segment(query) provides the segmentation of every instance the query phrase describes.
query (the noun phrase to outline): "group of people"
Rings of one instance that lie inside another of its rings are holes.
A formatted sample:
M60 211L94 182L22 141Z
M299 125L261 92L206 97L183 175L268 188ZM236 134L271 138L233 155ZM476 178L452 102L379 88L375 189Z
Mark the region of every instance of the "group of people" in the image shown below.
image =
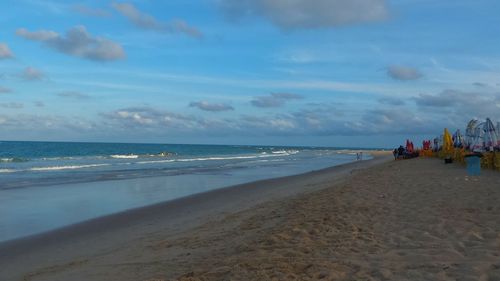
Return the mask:
M402 159L407 159L411 158L418 157L418 152L410 150L409 150L401 145L399 147L394 149L393 151L393 155L395 159L395 160Z

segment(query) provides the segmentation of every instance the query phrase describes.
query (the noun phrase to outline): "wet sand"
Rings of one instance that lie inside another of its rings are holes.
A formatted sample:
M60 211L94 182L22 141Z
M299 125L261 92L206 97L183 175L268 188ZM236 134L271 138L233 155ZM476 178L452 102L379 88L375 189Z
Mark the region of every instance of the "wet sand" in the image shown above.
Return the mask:
M382 156L375 159L295 176L258 182L215 191L94 220L49 233L7 243L0 244L0 280L290 280L500 280L500 172L486 171L479 177L467 177L464 168L457 165L445 165L437 159L417 159L401 161L387 161L389 156Z

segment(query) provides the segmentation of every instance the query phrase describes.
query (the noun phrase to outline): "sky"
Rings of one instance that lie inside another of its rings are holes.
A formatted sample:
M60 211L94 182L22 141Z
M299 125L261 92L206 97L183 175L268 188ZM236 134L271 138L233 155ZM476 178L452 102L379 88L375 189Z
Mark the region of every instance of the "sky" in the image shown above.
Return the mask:
M440 135L444 127L463 130L471 118L500 120L500 1L494 0L315 0L158 0L110 1L2 0L0 12L0 140L67 141L288 145L362 147L394 147L409 138L417 142Z

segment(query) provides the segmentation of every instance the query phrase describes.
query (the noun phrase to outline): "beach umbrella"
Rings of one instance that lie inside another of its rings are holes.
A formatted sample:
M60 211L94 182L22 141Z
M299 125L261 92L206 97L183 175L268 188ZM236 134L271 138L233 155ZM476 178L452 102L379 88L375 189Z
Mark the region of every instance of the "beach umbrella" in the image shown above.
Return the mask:
M443 151L446 153L451 154L453 151L453 141L452 137L447 128L444 129L443 140Z
M479 152L484 151L484 131L483 127L485 123L484 121L483 123L479 123L475 128L474 133L474 138L470 147L471 150Z
M486 121L483 126L484 136L484 146L486 150L493 150L493 148L498 146L499 145L497 132L495 127L492 121L488 118L487 117Z
M425 150L430 150L431 148L431 142L432 144L431 140L423 140L422 145L422 149Z
M434 142L433 146L433 150L437 151L439 148L439 139L437 136L435 139L434 137L433 144Z
M457 147L463 147L464 143L463 137L459 128L454 134L453 136L454 146Z
M424 140L423 143L423 149L425 150L429 150L431 147L431 140Z
M478 120L477 119L473 119L471 120L470 120L466 128L465 141L465 147L471 149L476 139L476 129L478 122Z

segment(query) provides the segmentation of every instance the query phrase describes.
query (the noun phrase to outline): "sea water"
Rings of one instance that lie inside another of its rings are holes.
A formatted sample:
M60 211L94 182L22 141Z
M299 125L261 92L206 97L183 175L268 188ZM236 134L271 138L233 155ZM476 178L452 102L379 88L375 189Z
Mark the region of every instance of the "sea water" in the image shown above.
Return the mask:
M333 148L260 146L210 145L152 144L98 143L52 142L19 142L1 141L0 146L0 242L35 234L89 219L130 209L166 201L215 189L257 180L292 175L355 161L357 156L345 149Z

